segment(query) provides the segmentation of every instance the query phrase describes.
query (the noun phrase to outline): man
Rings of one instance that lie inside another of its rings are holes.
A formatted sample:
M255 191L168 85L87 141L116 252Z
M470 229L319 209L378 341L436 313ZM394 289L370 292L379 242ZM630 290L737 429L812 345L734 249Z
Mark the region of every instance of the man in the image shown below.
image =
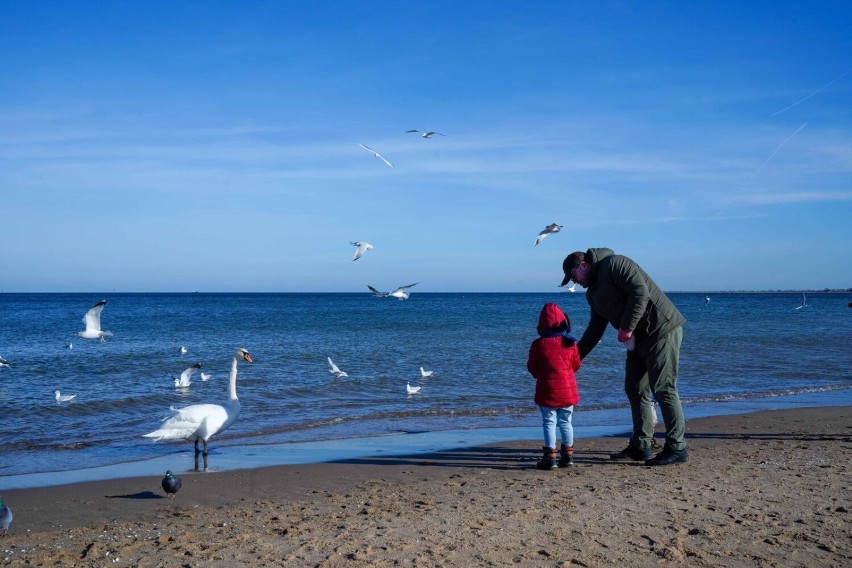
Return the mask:
M578 344L581 360L599 343L609 323L618 330L618 341L628 347L625 369L625 390L631 407L633 431L628 447L610 457L617 460L644 460L647 466L667 465L687 461L688 453L684 438L685 422L677 388L678 363L684 318L674 305L636 262L607 248L591 248L584 253L578 251L567 256L563 263L564 278L561 287L572 280L586 288L586 299L591 309L590 322ZM666 441L662 451L652 458L653 426L651 393L660 405L666 430Z

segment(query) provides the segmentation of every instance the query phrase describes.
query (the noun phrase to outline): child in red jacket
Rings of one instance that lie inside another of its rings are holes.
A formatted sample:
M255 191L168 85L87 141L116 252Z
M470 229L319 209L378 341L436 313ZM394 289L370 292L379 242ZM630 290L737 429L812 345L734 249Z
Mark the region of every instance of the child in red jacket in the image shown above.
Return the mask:
M529 352L527 367L532 376L536 378L535 402L539 407L542 415L544 436L543 457L537 464L538 469L548 470L573 465L573 431L572 420L573 406L579 402L575 373L581 366L580 357L575 338L570 335L570 321L555 303L547 303L542 307L537 328L540 337L532 342ZM562 443L560 453L556 449L556 429L560 432Z

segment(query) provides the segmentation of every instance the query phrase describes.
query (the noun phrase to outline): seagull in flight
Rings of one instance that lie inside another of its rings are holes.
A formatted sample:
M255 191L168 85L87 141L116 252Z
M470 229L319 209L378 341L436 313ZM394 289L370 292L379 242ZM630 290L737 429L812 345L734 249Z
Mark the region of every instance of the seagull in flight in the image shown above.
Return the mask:
M548 225L540 232L535 241L534 246L536 246L546 237L550 234L558 232L564 227L555 223L551 223L553 224Z
M415 283L408 285L399 287L391 292L384 292L380 291L373 287L369 285L366 286L373 292L374 296L379 297L393 297L397 298L402 301L407 300L411 294L407 290L419 283Z
M330 368L328 372L333 375L337 379L344 377L348 377L348 374L345 372L340 370L330 357L327 357Z
M795 310L799 310L803 308L807 307L806 301L806 297L804 293L802 295L802 303L801 305L796 307Z
M1 355L0 357L0 368L5 367L9 367L11 366L9 362L4 358Z
M378 152L367 146L363 144L359 143L359 146L372 153L375 157L379 158L389 167L393 168L395 166L391 162L386 159Z
M177 388L183 388L191 386L191 377L194 373L200 369L202 365L200 363L196 363L182 372L179 379L170 375L174 380L174 386Z
M362 257L367 251L375 248L370 243L357 241L355 242L350 242L350 244L356 247L356 249L352 260L355 261Z
M416 129L410 129L412 130L407 130L406 133L421 133L421 137L425 139L429 139L434 135L436 134L441 136L445 136L446 135L439 132L434 131L430 131L422 132Z
M100 319L102 311L107 302L106 300L101 300L89 309L84 316L82 320L86 325L86 329L77 333L78 336L85 339L100 339L101 343L105 343L105 336L113 336L111 332L101 330L101 323Z

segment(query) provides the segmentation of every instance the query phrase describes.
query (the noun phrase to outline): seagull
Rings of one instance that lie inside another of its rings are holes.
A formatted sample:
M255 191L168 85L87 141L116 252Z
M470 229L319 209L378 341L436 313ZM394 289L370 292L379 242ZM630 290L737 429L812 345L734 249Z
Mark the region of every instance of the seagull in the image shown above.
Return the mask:
M173 499L175 495L180 489L182 484L181 479L175 476L174 475L171 470L167 470L165 476L160 483L169 498Z
M373 287L369 285L366 286L372 291L374 296L379 297L388 297L389 295L388 293L384 292L382 292Z
M423 369L425 368L421 367L420 366L421 378L426 378L432 376L433 372L434 371L429 370L429 371Z
M407 290L419 283L416 283L408 285L399 287L393 291L388 293L387 296L397 298L401 301L407 300L411 294Z
M350 242L350 244L356 247L356 249L352 260L355 261L362 257L367 251L375 248L369 243L355 241L357 242Z
M103 309L107 302L106 300L101 300L88 310L82 320L86 325L86 329L77 333L78 336L85 339L99 339L103 344L105 341L105 337L114 335L110 332L101 330L100 316Z
M359 143L359 146L372 153L375 157L379 158L387 165L393 169L394 165L386 159L379 153L371 148L363 144Z
M330 366L329 373L333 375L335 379L339 379L341 377L348 377L348 374L345 372L340 370L330 357L328 357L328 362Z
M203 366L199 362L185 369L181 374L179 379L171 375L169 376L174 379L174 386L177 388L183 388L191 386L191 376Z
M66 348L70 350L71 349L73 349L73 343L71 342L67 342L65 345Z
M77 394L69 395L61 395L60 391L56 389L55 394L55 398L56 402L67 402L72 400L76 398Z
M571 286L568 288L566 288L566 291L570 293L575 293L576 291L576 282L573 282Z
M228 429L239 416L241 407L236 392L237 365L239 360L251 363L252 359L246 348L237 348L234 353L229 377L228 390L228 401L224 404L197 404L177 409L171 408L172 415L163 421L158 429L142 436L159 440L194 439L196 456L199 452L198 442L203 440L203 455L207 455L207 443L211 436Z
M407 394L411 395L413 394L417 394L421 390L422 386L419 386L413 387L409 384L411 383L407 383Z
M705 299L705 305L709 304L711 300L709 296L706 296Z
M207 373L201 372L200 376L202 381L208 381L212 376L211 374Z
M179 350L179 353L182 355L186 354L188 351L188 350L185 346L181 346Z
M806 301L806 297L804 293L802 295L802 304L794 309L798 310L807 307Z
M1 355L0 357L0 368L5 367L9 367L11 366L9 362L4 358Z
M548 225L540 232L535 241L534 246L536 246L546 237L550 234L558 232L564 227L555 223L551 223L553 224Z
M1 496L0 499L0 536L4 537L8 536L8 531L9 527L13 519L13 515L11 509L3 503Z
M437 134L442 136L446 135L439 132L433 131L427 131L421 133L421 137L425 139L430 139L433 135ZM410 129L412 130L407 130L406 133L420 133L420 131L416 129Z

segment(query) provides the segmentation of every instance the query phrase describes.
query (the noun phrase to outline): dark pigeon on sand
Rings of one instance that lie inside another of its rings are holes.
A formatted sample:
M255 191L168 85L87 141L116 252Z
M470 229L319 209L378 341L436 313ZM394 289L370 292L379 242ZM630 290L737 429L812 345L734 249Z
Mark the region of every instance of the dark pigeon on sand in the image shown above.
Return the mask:
M167 494L169 498L174 498L175 494L180 490L181 486L181 479L173 475L173 474L170 470L166 472L161 484L163 489Z

